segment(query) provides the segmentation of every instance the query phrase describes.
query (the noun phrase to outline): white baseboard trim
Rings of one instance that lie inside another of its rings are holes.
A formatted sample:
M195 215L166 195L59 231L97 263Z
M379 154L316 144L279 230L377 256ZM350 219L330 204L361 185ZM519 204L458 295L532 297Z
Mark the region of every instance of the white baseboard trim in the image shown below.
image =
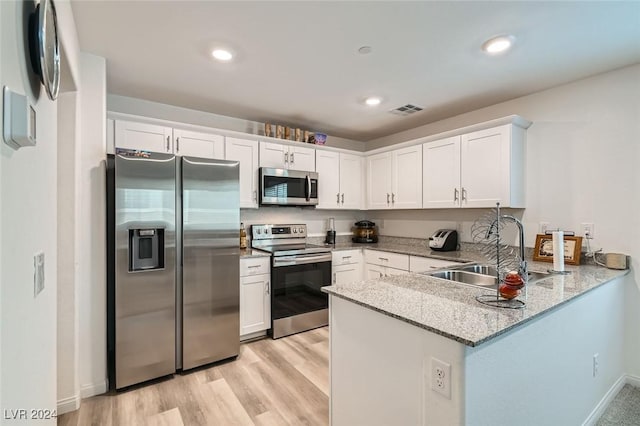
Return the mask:
M59 415L71 412L79 409L80 405L80 401L81 399L79 395L68 397L57 401L57 414Z
M626 375L626 383L636 387L640 388L640 377L638 376L630 375Z
M625 384L630 384L637 387L640 387L640 377L626 374L623 374L613 385L607 392L593 410L584 422L582 426L594 426L612 401Z
M108 386L106 378L105 380L99 383L90 384L81 386L81 390L80 397L83 399L93 396L102 394L107 392Z

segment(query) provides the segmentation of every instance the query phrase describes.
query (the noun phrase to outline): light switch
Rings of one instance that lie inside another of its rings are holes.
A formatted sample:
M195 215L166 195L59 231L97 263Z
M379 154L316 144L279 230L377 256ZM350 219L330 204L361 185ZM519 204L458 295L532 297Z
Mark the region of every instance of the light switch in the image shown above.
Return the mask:
M34 255L34 298L44 289L44 278L45 280L44 271L44 252L40 252Z

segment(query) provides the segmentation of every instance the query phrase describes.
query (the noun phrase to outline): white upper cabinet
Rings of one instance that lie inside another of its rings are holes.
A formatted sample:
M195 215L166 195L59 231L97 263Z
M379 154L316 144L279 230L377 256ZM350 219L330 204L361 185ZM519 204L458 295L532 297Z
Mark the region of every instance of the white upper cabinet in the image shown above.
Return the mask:
M367 160L368 188L368 209L410 209L422 207L422 145L417 145L392 151L369 156Z
M259 142L260 150L260 167L265 167L296 170L307 171L315 171L315 149L311 148L286 145L269 142Z
M422 208L422 145L416 145L409 147L393 151L392 197L391 200L393 208L400 209L411 209Z
M240 162L240 208L258 208L258 145L256 141L227 137L225 142L226 148L226 160L235 160Z
M367 201L367 208L372 209L386 209L391 207L391 200L392 184L391 180L392 172L392 152L386 152L367 157L368 194Z
M213 159L225 159L224 153L225 145L224 136L214 134L197 132L179 129L173 129L174 143L174 153L183 156L189 156Z
M153 124L115 120L115 147L165 153L171 153L184 156L190 156L213 159L224 159L224 136L215 134L176 129L171 127Z
M316 208L333 209L361 209L362 205L362 168L363 158L357 155L320 150L316 150L316 170L319 174L319 203Z
M424 144L423 203L424 208L471 207L479 208L494 207L498 201L502 207L521 208L525 206L524 189L524 151L525 129L509 124Z
M437 141L423 144L423 208L452 208L460 206L460 136L456 136Z
M116 120L115 125L115 147L120 148L133 149L164 153L173 153L173 143L172 128L164 126L151 124Z

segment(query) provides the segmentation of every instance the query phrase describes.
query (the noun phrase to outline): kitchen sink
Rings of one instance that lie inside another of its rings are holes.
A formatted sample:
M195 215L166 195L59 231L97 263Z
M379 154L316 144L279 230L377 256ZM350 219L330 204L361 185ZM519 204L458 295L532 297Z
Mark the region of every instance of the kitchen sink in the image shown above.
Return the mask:
M497 283L497 278L493 276L460 270L445 270L441 271L429 273L429 275L435 277L481 287L495 288Z
M466 265L454 269L444 270L432 272L427 275L461 283L475 286L483 288L495 288L497 284L496 271L495 267L488 265ZM528 272L528 284L532 283L548 277L549 273L537 272Z

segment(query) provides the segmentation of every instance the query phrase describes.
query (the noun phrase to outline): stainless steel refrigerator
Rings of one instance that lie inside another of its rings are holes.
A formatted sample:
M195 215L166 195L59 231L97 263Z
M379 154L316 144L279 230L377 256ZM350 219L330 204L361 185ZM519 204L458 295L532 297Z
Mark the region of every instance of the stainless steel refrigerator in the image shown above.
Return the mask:
M110 389L117 389L239 355L239 162L120 150L107 158L107 336L109 383Z

